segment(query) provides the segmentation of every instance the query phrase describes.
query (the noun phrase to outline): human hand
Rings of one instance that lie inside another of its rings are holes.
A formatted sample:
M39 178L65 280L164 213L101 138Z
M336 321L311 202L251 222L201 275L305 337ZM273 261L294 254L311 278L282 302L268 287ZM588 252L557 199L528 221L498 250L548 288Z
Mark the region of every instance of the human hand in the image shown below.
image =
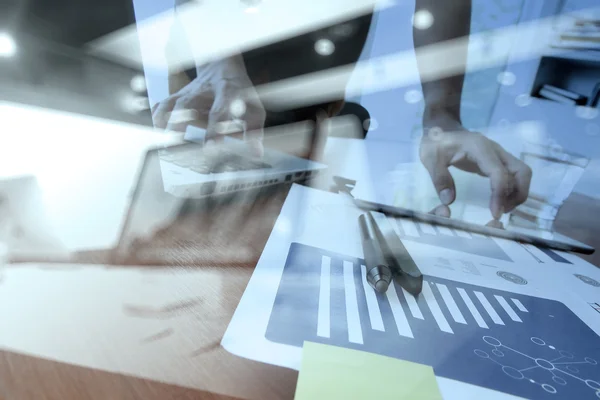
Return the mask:
M527 199L532 173L530 167L506 151L497 143L479 133L468 131L455 119L447 115L427 120L424 125L424 133L420 148L420 158L430 175L442 205L431 211L437 215L450 217L449 206L456 198L456 188L448 167L453 166L462 170L488 177L490 181L491 191L490 208L493 218L500 219L503 213L509 212Z
M254 154L260 157L263 153L262 136L266 113L247 74L241 57L233 57L224 60L208 64L198 69L198 75L192 82L154 106L152 110L152 114L155 126L162 129L184 132L188 124L207 129L207 138L216 139L221 135L230 134L243 134L246 142Z

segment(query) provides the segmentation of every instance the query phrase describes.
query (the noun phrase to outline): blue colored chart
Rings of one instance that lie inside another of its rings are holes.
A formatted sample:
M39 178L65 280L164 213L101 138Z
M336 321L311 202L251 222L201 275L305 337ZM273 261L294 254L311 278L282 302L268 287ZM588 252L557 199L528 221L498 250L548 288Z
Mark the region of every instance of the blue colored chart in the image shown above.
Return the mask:
M587 399L600 399L600 337L563 304L555 301L428 276L424 278L423 293L416 299L396 284L391 286L386 294L376 293L364 279L365 269L363 260L292 242L265 335L272 342L301 347L306 340L372 352L433 366L436 375L527 398L542 399L558 398Z

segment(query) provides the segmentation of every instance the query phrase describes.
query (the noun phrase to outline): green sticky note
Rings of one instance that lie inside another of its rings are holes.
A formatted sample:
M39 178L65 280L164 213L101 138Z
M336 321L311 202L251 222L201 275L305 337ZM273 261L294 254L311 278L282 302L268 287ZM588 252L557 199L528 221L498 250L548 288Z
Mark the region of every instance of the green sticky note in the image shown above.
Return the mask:
M376 399L380 400L394 399L442 400L432 367L424 365L365 352L309 342L304 342L303 357L295 396L295 400L306 400L325 399L329 400L368 399Z

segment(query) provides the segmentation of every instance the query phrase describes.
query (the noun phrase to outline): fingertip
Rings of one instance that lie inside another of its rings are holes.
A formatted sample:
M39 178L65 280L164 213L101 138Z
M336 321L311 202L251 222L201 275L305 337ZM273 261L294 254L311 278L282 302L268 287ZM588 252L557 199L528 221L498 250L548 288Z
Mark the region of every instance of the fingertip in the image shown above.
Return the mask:
M443 204L436 207L432 210L431 209L430 214L446 218L450 218L451 214L451 212L450 208L446 205L443 205Z
M490 207L491 212L494 219L499 220L502 216L504 213L504 206L498 202L496 201L492 201L492 203Z
M504 229L503 223L497 219L493 219L486 224L486 226L498 229Z
M439 192L439 197L442 204L446 205L446 206L451 204L454 200L455 199L455 195L454 190L453 190L449 188L445 188Z

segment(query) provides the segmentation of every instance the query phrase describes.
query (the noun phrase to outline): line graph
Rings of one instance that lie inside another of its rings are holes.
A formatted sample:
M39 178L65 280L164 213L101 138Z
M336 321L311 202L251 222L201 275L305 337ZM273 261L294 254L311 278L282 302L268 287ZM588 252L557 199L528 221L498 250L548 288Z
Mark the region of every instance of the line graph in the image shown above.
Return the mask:
M546 346L550 349L559 353L559 357L549 360L542 358L537 358L519 351L504 344L495 338L490 336L483 336L482 341L493 347L492 354L495 358L483 350L479 349L474 349L474 354L484 359L488 359L501 367L502 372L508 376L516 380L523 380L532 384L540 386L544 391L551 394L557 394L560 390L560 386L566 386L570 379L575 384L579 383L587 386L596 397L600 398L600 383L596 380L583 378L577 375L580 371L575 365L597 366L598 362L594 359L589 357L584 357L582 361L567 361L557 362L564 359L575 359L573 354L563 350L558 350L555 346L546 344L543 339L536 337L531 337L530 341L538 346ZM511 352L528 360L530 366L520 369L508 365L504 365L500 360L505 356L505 352ZM537 369L548 374L546 379L542 378L542 382L531 377L532 372Z

